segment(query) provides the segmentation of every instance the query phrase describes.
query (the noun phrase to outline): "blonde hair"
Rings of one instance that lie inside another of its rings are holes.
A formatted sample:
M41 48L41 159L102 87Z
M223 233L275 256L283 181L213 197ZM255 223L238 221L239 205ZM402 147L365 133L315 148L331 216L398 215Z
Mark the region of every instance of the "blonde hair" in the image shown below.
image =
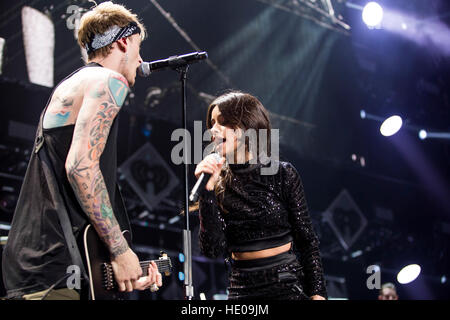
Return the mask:
M128 25L129 23L134 22L138 25L141 31L140 35L142 40L144 40L147 34L145 27L140 21L136 15L122 5L112 3L111 1L110 1L99 4L82 16L78 33L78 44L84 49L94 36L94 35L103 33L113 26L116 25L122 28ZM98 49L88 54L88 58L91 59L98 57L106 57L111 52L112 44Z

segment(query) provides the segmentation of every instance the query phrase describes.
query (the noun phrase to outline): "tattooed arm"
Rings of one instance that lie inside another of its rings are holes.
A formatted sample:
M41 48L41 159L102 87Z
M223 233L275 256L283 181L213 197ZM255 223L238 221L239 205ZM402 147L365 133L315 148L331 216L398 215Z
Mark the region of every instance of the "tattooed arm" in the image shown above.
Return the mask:
M127 242L122 233L113 211L109 196L100 167L100 158L105 147L111 126L123 103L129 90L127 81L123 76L108 71L100 74L95 79L91 79L84 90L84 98L76 122L71 146L66 161L66 170L68 179L80 204L100 237L109 249L117 281L121 291L132 291L134 282L142 273L137 257L128 246Z

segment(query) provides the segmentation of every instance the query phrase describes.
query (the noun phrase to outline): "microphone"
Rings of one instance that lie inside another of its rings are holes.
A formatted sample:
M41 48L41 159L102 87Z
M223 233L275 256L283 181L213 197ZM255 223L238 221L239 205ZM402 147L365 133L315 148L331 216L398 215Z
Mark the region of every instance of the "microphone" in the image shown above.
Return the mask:
M190 194L189 199L191 202L197 202L200 194L205 190L206 185L209 180L211 176L211 174L203 172L202 172L192 190ZM212 153L217 163L219 163L221 159L220 155L216 153Z
M198 62L207 58L208 57L207 52L193 52L188 54L173 56L166 59L158 60L150 62L144 62L137 68L138 74L142 77L148 77L151 73L169 68L173 69Z

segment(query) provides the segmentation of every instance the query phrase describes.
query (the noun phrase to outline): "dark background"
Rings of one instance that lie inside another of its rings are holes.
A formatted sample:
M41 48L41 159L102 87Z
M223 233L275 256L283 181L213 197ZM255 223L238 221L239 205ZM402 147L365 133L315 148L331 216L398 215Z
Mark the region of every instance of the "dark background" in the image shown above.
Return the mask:
M208 0L165 0L161 5L219 69L223 77L205 62L191 66L188 75L188 122L191 133L194 120L204 120L208 104L201 93L215 96L230 88L239 89L256 95L271 113L273 127L281 130L281 158L293 162L302 176L312 219L320 238L324 266L331 298L376 299L379 292L366 288L367 266L377 264L381 269L381 281L396 283L400 299L449 299L449 285L441 277L448 276L450 228L450 149L448 140L418 139L418 129L424 128L430 131L450 132L449 101L449 56L436 45L420 45L399 35L383 30L369 30L361 21L361 12L344 5L346 1L333 1L336 10L352 28L349 32L327 28L301 16L274 7L263 1L247 0L212 1ZM180 181L161 202L150 208L146 207L131 186L129 176L120 175L120 183L132 222L137 251L143 258L152 257L163 247L175 262L174 272L158 295L144 294L135 295L141 299L181 299L184 295L181 282L176 278L183 265L178 262L178 253L182 251L182 219L176 222L170 219L179 215L183 197L183 167L172 163L170 156L172 148L178 143L170 140L172 130L181 127L180 91L177 73L171 70L157 73L146 79L138 79L120 117L119 164L125 164L146 142L150 142ZM52 89L28 83L20 11L26 5L48 13L55 25L54 79L56 84L71 72L83 64L73 31L66 28L66 9L71 3L90 8L86 1L35 1L0 2L0 37L6 39L0 83L0 183L1 193L0 222L10 223L39 116ZM142 45L141 56L147 61L195 51L150 1L121 1L140 16L149 31L149 37ZM197 244L198 220L195 212L192 216L195 295L204 292L209 300L217 293L226 293L226 268L222 260L212 261L201 257ZM422 20L439 17L448 28L450 7L447 1L382 1L381 3ZM383 118L395 114L403 116L406 126L393 137L383 137L379 131L380 122L360 118L360 109ZM417 263L423 268L420 277L409 285L401 285L396 280L397 272L408 263ZM333 223L340 231L340 237L325 219L327 211L332 213ZM160 88L165 94L153 98L148 96L149 88ZM357 235L349 248L342 246L338 238L348 239ZM166 181L168 175L150 176L149 181ZM367 222L361 233L356 234L362 219ZM344 195L333 209L328 207L340 195ZM191 174L189 186L195 182ZM364 6L365 1L355 1Z

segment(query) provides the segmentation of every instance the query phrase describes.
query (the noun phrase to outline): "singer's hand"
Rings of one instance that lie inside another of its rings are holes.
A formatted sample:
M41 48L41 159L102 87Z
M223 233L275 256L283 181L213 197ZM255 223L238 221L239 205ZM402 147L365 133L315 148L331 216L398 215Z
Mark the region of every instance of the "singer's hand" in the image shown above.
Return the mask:
M211 178L209 180L206 185L206 189L209 191L213 190L215 185L219 178L220 172L225 161L225 158L221 158L220 162L217 162L216 155L210 154L203 159L197 166L195 170L195 175L197 180L202 173L206 173L211 174Z

